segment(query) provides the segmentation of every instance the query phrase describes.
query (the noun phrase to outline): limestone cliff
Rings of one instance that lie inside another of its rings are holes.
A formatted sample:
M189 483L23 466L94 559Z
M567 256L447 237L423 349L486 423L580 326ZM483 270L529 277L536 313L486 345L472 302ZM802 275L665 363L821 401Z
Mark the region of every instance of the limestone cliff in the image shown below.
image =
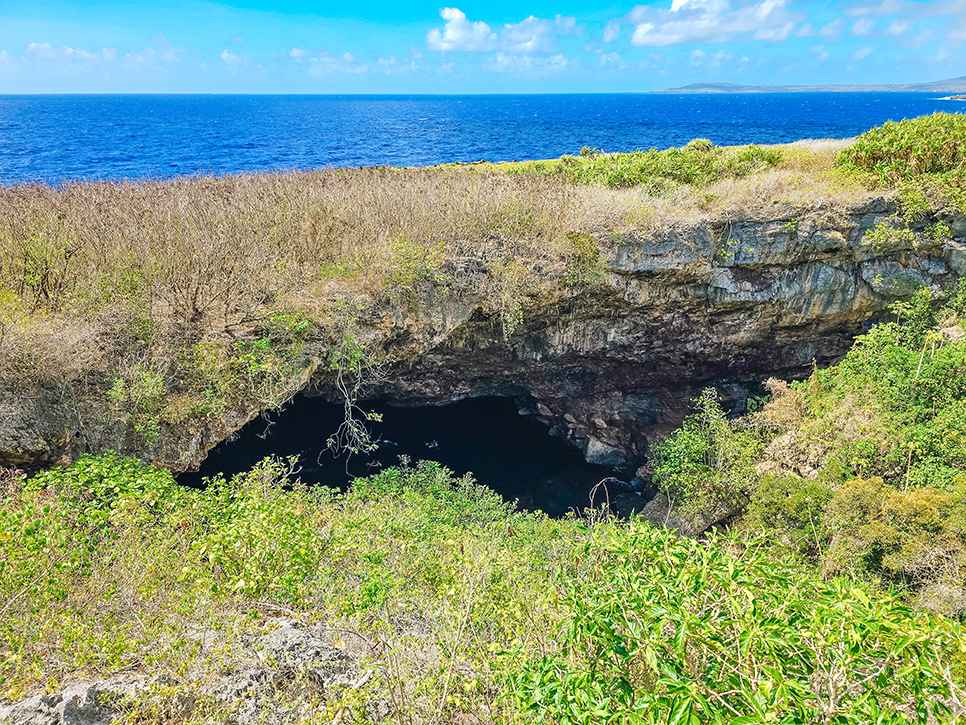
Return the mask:
M844 354L870 322L883 316L890 304L923 284L948 291L966 271L966 219L945 218L956 238L940 245L917 233L913 242L873 250L865 233L895 211L894 204L878 197L851 210L822 209L803 215L788 213L766 221L706 221L643 238L633 232L601 243L607 250L608 279L598 287L577 290L561 285L530 301L521 326L504 342L498 320L482 315L469 291L420 308L414 315L398 315L383 339L385 348L407 362L396 367L377 393L401 403L438 404L475 395L511 395L530 402L528 411L580 446L590 461L617 464L641 461L651 439L677 425L688 411L688 402L703 386L716 385L730 405L739 406L769 375L790 379L806 375L813 363L824 366Z
M924 233L928 220L921 222L910 239L901 235L873 246L868 231L897 212L894 202L876 196L850 208L819 207L802 212L778 203L768 219L708 219L646 235L630 232L598 239L605 269L602 281L593 285L568 285L561 274L523 300L522 321L508 336L499 316L485 310L478 289L490 273L485 259L457 259L446 262L461 269L460 283L423 290L417 304L377 306L359 328L365 342L394 360L385 378L369 394L403 404L437 405L472 396L497 395L517 397L523 411L544 421L554 432L578 444L589 460L617 465L642 462L652 439L678 424L688 411L688 402L703 386L716 385L728 404L739 408L767 377L796 378L845 354L855 336L886 313L888 305L922 285L949 291L966 272L966 219L955 213L938 217L952 230L952 239L936 241ZM165 426L156 445L139 448L123 437L111 416L89 399L62 391L5 389L0 397L0 465L46 465L91 451L117 447L182 470L197 465L211 447L261 411L236 409L219 417L187 419L183 425ZM315 342L316 360L298 384L336 398L329 367L317 363L326 356L325 341Z

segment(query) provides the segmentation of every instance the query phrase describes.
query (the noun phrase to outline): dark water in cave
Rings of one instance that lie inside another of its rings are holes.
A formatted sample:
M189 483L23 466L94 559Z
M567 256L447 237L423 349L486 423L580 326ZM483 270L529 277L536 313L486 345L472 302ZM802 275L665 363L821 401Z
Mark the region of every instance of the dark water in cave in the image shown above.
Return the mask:
M601 480L614 475L626 481L633 473L587 463L577 449L564 440L551 436L545 425L521 415L513 399L489 397L470 399L440 407L395 407L382 402L364 403L363 409L381 414L382 421L369 424L380 446L371 454L335 458L325 445L342 421L343 407L316 397L298 396L281 411L272 412L247 424L234 438L219 445L209 455L197 473L182 474L178 480L186 485L202 485L202 477L243 472L267 456L299 456L301 467L299 478L308 483L345 488L352 478L367 475L400 463L400 455L414 462L424 459L439 461L459 475L471 472L475 479L526 510L539 509L555 517L571 509L582 510L590 505L589 492Z

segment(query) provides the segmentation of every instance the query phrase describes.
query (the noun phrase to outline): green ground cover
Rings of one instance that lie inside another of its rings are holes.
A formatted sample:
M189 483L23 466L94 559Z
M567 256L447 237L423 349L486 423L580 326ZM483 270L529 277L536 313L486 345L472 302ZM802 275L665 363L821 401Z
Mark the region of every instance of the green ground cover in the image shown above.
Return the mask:
M188 692L230 665L235 639L264 627L267 613L281 611L386 645L363 662L375 674L363 693L327 704L342 722L366 721L365 698L384 697L393 703L393 722L696 723L731 722L946 722L962 682L966 641L955 622L909 608L898 596L848 579L823 579L808 565L777 562L762 541L686 541L643 522L596 518L552 520L542 515L516 513L491 492L432 463L394 469L356 483L348 494L284 485L284 464L269 462L230 481L216 480L204 491L180 488L167 472L106 454L24 480L7 479L0 517L0 685L9 699L57 686L71 678L168 671L178 679L173 691ZM220 632L219 652L201 651L193 634L201 628ZM208 721L224 721L230 714L212 707L203 711Z

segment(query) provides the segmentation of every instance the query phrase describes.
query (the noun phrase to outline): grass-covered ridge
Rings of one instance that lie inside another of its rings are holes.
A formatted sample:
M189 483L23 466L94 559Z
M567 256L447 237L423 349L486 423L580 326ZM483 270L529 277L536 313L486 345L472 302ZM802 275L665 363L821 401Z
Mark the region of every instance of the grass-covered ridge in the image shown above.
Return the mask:
M579 290L604 280L603 259L609 244L630 230L644 236L666 227L686 225L707 217L766 218L776 199L803 206L861 198L865 190L832 170L832 151L822 146L721 149L697 142L681 150L630 155L592 155L573 168L587 183L574 183L569 175L517 173L512 165L415 169L350 169L137 183L88 183L0 188L0 379L8 390L54 389L91 406L85 414L126 421L126 450L153 450L172 464L181 452L155 449L166 440L165 431L218 424L219 416L277 406L319 371L349 368L360 347L360 329L380 324L389 309L414 309L453 292L470 292L507 336L520 324L529 301L560 286ZM365 348L367 366L384 361L379 350ZM624 179L617 189L599 182L616 174ZM654 164L668 178L651 177Z
M281 485L284 467L273 463L200 491L178 488L167 473L107 454L25 480L7 476L0 520L0 692L12 699L78 678L169 672L175 679L166 695L190 694L233 667L238 638L271 626L267 618L280 611L377 644L362 664L372 675L363 691L323 697L311 706L315 721L367 722L366 701L380 697L392 703L391 722L595 723L600 722L925 722L928 716L943 722L962 694L964 638L957 624L908 609L897 597L845 579L824 581L806 566L774 562L759 542L685 540L637 521L557 519L514 512L492 493L429 462L357 481L346 495ZM196 720L225 721L227 704L196 702ZM158 711L130 703L129 720L157 717ZM198 645L197 631L217 631L219 647Z
M722 149L700 140L680 149L629 154L595 153L549 162L413 169L349 169L136 183L82 183L51 187L36 185L0 189L0 377L7 389L61 389L74 400L90 402L93 412L126 420L128 450L148 448L165 439L164 430L204 425L233 411L271 408L303 386L306 377L353 359L361 321L370 327L390 308L413 309L451 291L470 290L507 336L518 326L529 301L558 286L581 288L604 280L602 259L611 241L630 231L645 236L667 227L692 225L703 219L766 219L778 202L804 210L861 199L869 192L862 181L833 168L835 143ZM367 349L366 363L380 363L380 351ZM177 461L177 452L165 451L165 460Z

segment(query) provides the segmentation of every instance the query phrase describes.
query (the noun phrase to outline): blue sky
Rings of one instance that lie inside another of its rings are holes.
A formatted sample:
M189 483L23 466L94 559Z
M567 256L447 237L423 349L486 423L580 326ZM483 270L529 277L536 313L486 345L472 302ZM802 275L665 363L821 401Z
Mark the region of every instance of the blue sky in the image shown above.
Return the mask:
M453 5L358 0L354 2L158 0L150 4L133 0L0 0L0 93L100 92L359 93L636 92L679 86L698 81L805 84L922 82L966 75L966 0L881 0L877 2L796 2L792 0L662 0L636 5L603 0L453 0Z

